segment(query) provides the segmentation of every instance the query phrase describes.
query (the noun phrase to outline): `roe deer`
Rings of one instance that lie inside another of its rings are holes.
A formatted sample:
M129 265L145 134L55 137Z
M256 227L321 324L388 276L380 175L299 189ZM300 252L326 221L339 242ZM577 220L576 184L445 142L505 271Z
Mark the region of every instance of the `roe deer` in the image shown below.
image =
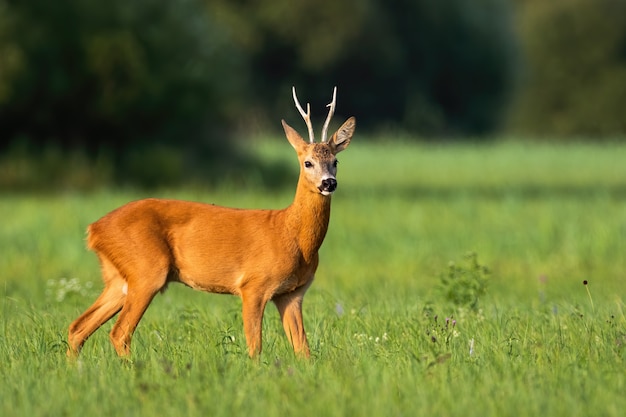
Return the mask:
M87 245L99 258L105 288L94 304L69 326L68 356L75 356L92 333L119 312L119 316L110 333L110 339L119 357L129 356L132 335L154 296L171 282L180 282L194 289L210 292L234 294L242 297L242 316L248 351L251 358L261 353L262 345L262 319L267 302L271 300L278 309L286 335L297 354L308 357L310 353L302 318L302 299L314 278L318 263L318 251L326 235L330 214L331 196L336 188L337 154L349 145L355 129L355 118L351 117L327 140L327 130L336 105L336 86L322 133L321 143L315 143L308 104L306 114L298 101L294 87L292 91L295 104L306 123L309 133L309 144L283 120L282 124L287 138L296 151L300 167L300 172L293 203L286 208L278 210L258 210L227 208L203 203L158 199L147 199L131 202L109 213L88 227Z

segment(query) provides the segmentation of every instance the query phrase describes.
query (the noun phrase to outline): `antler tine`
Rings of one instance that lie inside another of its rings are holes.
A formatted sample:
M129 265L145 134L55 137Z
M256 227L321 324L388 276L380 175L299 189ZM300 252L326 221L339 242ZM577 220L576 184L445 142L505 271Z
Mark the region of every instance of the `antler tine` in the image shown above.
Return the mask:
M323 143L327 141L327 133L329 125L330 122L334 114L336 102L336 98L337 88L335 85L333 92L333 97L332 102L327 105L327 107L331 107L330 108L328 115L324 124L321 136L321 142Z
M293 98L296 106L299 112L305 121L308 129L310 143L314 143L314 133L311 121L310 114L310 105L311 104L307 103L307 112L305 113L299 102L297 98L295 87L292 87Z

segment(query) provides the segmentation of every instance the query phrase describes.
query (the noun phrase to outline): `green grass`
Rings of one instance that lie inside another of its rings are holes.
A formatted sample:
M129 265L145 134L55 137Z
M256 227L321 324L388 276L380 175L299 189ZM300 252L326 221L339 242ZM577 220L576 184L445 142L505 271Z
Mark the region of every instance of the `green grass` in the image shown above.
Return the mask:
M320 416L368 415L517 416L621 416L626 405L626 323L624 301L626 290L626 146L562 146L518 144L429 146L404 143L362 143L357 139L340 157L339 188L334 198L330 229L323 247L316 280L305 298L304 313L313 359L303 362L293 357L274 308L268 305L264 323L264 349L260 362L247 359L238 298L195 292L176 284L155 299L134 336L132 364L118 360L108 340L109 322L89 340L78 362L65 359L67 325L95 299L101 286L96 257L84 249L84 228L92 221L126 201L147 196L145 192L104 190L88 194L6 195L0 196L0 415L7 416L109 415ZM296 179L294 171L293 187L274 190L259 187L257 179L212 190L163 190L150 195L207 201L237 207L283 207L290 202ZM479 263L490 268L485 291L475 308L451 301L445 294L468 290L477 281L464 255L474 251ZM257 143L255 150L264 160L296 165L288 142L276 140ZM443 283L452 260L466 279Z

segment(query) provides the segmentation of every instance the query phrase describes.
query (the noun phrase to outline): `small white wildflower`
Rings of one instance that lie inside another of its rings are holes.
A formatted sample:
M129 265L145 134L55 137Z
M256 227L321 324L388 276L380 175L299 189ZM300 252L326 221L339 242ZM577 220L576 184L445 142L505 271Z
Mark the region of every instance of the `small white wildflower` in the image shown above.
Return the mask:
M469 351L469 355L472 356L473 356L474 352L474 339L473 337L470 341Z
M354 337L359 343L361 345L367 341L369 336L363 333L356 333L355 332Z
M68 295L75 294L82 296L86 296L89 295L89 291L93 285L91 282L82 283L78 278L61 278L57 280L50 279L46 282L47 286L46 293L47 297L53 297L56 302L64 302Z

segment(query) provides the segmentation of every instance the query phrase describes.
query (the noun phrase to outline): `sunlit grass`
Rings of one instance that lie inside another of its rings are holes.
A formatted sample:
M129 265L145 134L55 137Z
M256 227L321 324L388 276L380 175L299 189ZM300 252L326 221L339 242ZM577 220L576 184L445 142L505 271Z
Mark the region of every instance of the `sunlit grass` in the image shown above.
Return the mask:
M203 294L175 284L164 294L156 297L135 334L132 363L119 362L108 339L109 322L88 341L77 363L65 359L67 325L95 299L101 287L97 261L84 247L84 230L89 223L127 201L149 196L190 199L240 207L281 208L290 203L298 174L293 151L286 141L259 142L255 148L264 160L281 162L293 168L293 187L263 188L255 179L211 189L191 188L150 192L129 190L37 195L4 194L0 198L0 379L0 415L255 415L440 415L479 416L596 415L621 416L625 407L626 319L624 315L626 232L626 146L564 146L519 144L430 146L405 143L359 143L358 138L340 158L339 187L333 201L330 229L321 252L321 262L316 279L304 301L305 322L313 356L310 362L294 359L273 305L267 308L264 326L264 351L258 363L247 358L240 313L241 303L236 297ZM489 267L485 294L474 308L449 302L442 279L452 261L461 266L468 251L476 253L478 262Z

